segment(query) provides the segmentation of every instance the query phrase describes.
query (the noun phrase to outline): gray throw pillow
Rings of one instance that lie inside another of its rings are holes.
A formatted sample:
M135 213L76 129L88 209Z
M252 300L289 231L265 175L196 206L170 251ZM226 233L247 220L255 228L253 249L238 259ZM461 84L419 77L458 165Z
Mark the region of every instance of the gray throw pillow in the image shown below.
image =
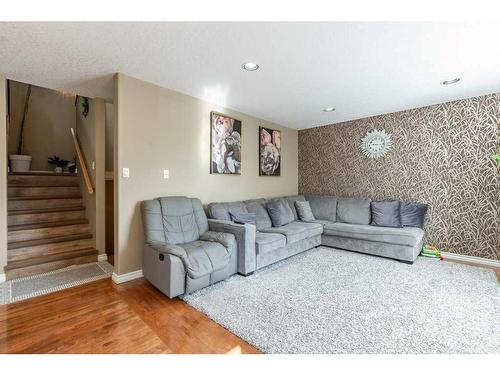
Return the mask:
M279 227L287 224L293 221L293 213L291 213L291 210L287 203L280 200L274 200L266 202L265 207L271 219L272 223L274 227Z
M294 201L297 212L299 218L303 221L314 221L315 219L311 209L310 204L308 201Z
M401 228L402 226L401 222L400 207L400 201L371 201L372 217L372 221L371 225L375 226L390 227Z
M417 227L423 229L424 225L425 217L428 209L428 205L419 203L414 203L402 201L400 206L402 226L407 227Z
M239 224L249 224L256 225L256 215L255 213L235 212L230 212L230 216L232 221Z

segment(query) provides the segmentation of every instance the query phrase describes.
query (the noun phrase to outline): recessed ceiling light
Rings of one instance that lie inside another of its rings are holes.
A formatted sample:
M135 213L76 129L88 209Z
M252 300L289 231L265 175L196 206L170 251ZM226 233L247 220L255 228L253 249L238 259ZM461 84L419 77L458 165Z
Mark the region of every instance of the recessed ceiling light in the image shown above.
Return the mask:
M331 107L326 107L328 108L324 108L323 111L324 112L331 112L335 111L335 108Z
M460 81L462 79L458 78L455 78L451 80L446 80L441 82L441 85L448 85L456 83Z
M247 71L255 71L259 69L259 65L257 63L253 62L247 62L243 64L242 63L242 68Z

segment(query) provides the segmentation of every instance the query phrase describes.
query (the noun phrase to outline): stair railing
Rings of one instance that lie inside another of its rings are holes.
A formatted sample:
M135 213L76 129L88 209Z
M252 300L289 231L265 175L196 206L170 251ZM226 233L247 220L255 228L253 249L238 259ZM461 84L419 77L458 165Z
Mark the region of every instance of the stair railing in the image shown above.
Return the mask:
M71 127L71 132L79 163L81 167L83 179L87 188L87 190L89 194L93 194L94 190L88 171L87 167L85 163L85 159L77 138L75 130Z

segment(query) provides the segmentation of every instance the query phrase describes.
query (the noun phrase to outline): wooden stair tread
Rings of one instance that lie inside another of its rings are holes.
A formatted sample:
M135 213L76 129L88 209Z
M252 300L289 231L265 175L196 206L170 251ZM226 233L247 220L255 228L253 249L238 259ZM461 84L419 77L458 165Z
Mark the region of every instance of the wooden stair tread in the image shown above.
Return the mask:
M83 234L91 233L90 224L71 224L67 225L40 228L24 229L13 231L8 232L8 244L12 243L24 241L43 239L47 239L57 237L61 237L70 235Z
M81 211L85 210L85 206L70 206L66 207L52 208L30 209L24 209L8 210L8 215L13 215L32 214L47 213L58 212L77 211Z
M46 228L51 227L64 226L78 224L89 224L89 223L88 219L80 219L78 220L68 220L62 221L48 222L33 224L28 224L12 225L7 228L9 232L29 229Z
M82 256L66 259L33 265L21 268L17 268L9 270L6 270L6 277L9 281L16 278L29 276L47 272L75 265L86 264L98 261L98 255L96 250L96 253L91 255Z
M89 239L93 237L91 233L82 233L80 234L76 234L60 236L50 237L45 238L41 239L30 240L11 242L8 243L8 250L34 246L46 244L65 242L84 239Z
M52 255L46 255L38 257L34 257L27 259L15 261L11 261L5 266L5 270L10 270L32 266L41 264L48 263L80 257L83 257L91 255L97 255L98 251L93 248L89 248L85 249L81 249Z
M10 201L31 200L52 200L77 199L81 199L82 195L77 196L72 194L65 196L61 194L62 195L46 196L12 196L8 197L9 202Z
M64 172L62 173L58 173L50 171L31 171L27 172L9 172L8 175L11 176L24 176L22 175L29 176L62 176L75 177L79 175L75 173Z
M93 238L87 238L61 242L54 242L32 246L23 247L15 249L9 249L7 252L8 263L13 262L37 258L48 257L91 248L94 248L94 242Z

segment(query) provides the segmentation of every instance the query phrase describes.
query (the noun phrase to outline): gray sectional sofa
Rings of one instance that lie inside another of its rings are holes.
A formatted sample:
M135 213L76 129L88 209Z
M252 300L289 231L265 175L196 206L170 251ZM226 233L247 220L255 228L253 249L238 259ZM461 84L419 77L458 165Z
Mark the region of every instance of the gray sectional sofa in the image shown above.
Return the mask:
M231 212L248 212L256 214L256 224L255 241L253 241L253 232L245 234L246 240L243 247L238 247L238 272L246 276L256 270L288 257L317 246L322 245L392 258L407 263L413 263L419 253L423 243L424 231L419 228L410 227L396 228L371 226L371 199L338 198L327 196L306 196L298 195L273 199L285 199L294 214L294 222L275 228L264 206L266 199L257 199L239 202L213 203L208 205L209 221L222 225L229 222L234 227L239 226L241 230L254 227L250 224L239 224L231 223ZM315 220L311 222L304 222L299 220L295 206L296 200L303 201L308 200ZM230 231L229 227L224 229Z
M309 249L322 245L382 256L410 263L416 259L422 246L424 233L423 229L411 227L396 228L371 225L371 199L352 199L323 196L306 196L299 195L272 199L278 199L289 208L289 223L275 228L265 207L266 199L255 199L246 201L208 204L208 220L199 199L183 197L166 197L141 202L145 235L145 244L143 252L143 273L148 280L170 298L197 290L227 278L236 273L248 275L261 268ZM315 220L306 222L300 220L294 202L308 200ZM234 223L234 214L246 215L255 213L255 224Z

